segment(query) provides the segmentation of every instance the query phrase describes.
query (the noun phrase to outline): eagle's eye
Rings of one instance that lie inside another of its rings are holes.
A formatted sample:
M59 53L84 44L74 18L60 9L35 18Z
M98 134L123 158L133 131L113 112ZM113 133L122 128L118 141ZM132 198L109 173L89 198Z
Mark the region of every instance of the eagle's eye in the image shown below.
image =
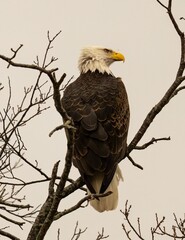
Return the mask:
M112 50L105 48L104 47L104 51L107 53L111 53L112 51Z

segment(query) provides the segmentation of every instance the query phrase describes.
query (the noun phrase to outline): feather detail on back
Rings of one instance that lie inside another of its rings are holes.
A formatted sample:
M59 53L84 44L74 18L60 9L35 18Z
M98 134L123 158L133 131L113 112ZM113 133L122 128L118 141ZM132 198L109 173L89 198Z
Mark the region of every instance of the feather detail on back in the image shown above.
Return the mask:
M116 209L118 202L118 189L119 181L122 180L123 182L123 178L121 170L118 165L117 168L113 178L105 193L110 191L113 193L105 197L102 197L98 199L94 199L90 201L91 206L99 212L109 211L112 210ZM98 174L92 181L92 185L96 192L98 193L100 190L101 185L103 180L103 174ZM90 192L88 189L88 193L90 194Z

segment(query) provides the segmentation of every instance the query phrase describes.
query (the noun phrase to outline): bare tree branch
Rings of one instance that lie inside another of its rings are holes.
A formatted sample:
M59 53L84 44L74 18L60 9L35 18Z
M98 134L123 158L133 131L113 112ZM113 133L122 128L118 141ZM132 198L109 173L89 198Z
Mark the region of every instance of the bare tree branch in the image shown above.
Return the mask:
M173 15L172 10L172 0L169 0L168 2L168 6L167 8L170 19L177 33L182 41L184 42L184 34L180 29ZM184 46L183 47L184 49Z
M158 217L156 213L156 223L157 223L156 227L152 228L151 227L152 240L156 239L155 238L155 234L162 235L164 234L158 232L158 230L165 220L165 217L163 217L159 222Z
M171 98L175 96L181 91L185 89L185 86L181 86L183 87L180 87L176 89L171 97Z
M160 0L156 0L161 6L167 10L168 10L168 7L163 4Z
M3 55L0 55L0 58L5 61L8 62L8 66L10 66L10 65L15 67L24 68L35 70L39 71L46 74L54 72L58 70L58 68L50 69L52 70L47 70L44 68L37 66L39 65L29 64L17 63L12 61L11 58L7 57Z
M138 230L136 230L136 229L131 222L129 218L130 212L132 206L130 204L128 207L128 199L125 204L125 208L123 212L121 209L121 213L125 216L126 221L131 229L138 238L139 239L144 240L144 239L141 235L140 223L138 220ZM126 230L126 228L124 224L122 224L123 229L125 232L128 238L129 237L131 240L129 233L130 235L130 231Z
M129 160L133 165L134 166L142 170L143 170L143 167L135 162L130 155L127 155L127 157Z
M171 233L169 229L167 232L165 225L164 226L165 218L166 217L162 217L160 220L157 214L155 215L156 221L156 225L155 227L151 227L150 232L151 230L151 239L153 240L157 239L155 237L159 235L163 236L169 239L185 239L185 218L178 220L177 216L174 213L174 221L176 225L172 225L171 228ZM121 209L121 212L124 216L125 217L124 222L126 223L122 223L122 227L127 239L131 240L134 239L140 239L144 240L144 239L141 232L142 226L138 217L137 221L138 227L136 228L130 219L130 215L131 205L128 206L128 199L125 204L125 208L123 212ZM134 234L132 237L131 234Z
M23 44L20 44L20 45L15 51L12 47L11 50L13 52L13 56L9 59L12 60L13 60L16 56L18 52L23 46ZM8 64L7 68L9 68L10 64Z
M5 216L1 214L0 213L0 218L1 218L9 222L19 226L20 227L21 227L26 223L24 222L19 222Z
M177 78L168 90L162 99L157 103L147 115L143 123L140 128L131 142L128 146L127 153L128 154L135 148L137 144L143 136L146 131L153 121L154 119L157 115L169 101L170 101L171 97L176 89L184 80L184 78L180 77L178 78Z
M185 40L184 33L180 30L172 12L172 0L168 0L168 7L164 5L161 1L157 0L156 1L166 9L168 10L169 17L174 27L180 38L181 42L181 58L177 72L176 77L174 81L167 91L163 97L151 110L147 115L143 123L140 128L131 142L128 146L127 150L127 154L129 154L136 146L147 130L159 112L168 104L171 99L178 91L176 91L185 79L184 75L183 74L185 67Z
M20 240L20 238L18 238L15 236L11 234L0 229L0 235L10 239L13 240Z
M76 130L76 128L75 127L71 125L71 120L67 120L65 123L59 126L58 126L53 130L49 133L49 137L51 137L55 132L64 129L62 128L68 129L72 129Z
M66 215L80 208L83 208L87 206L88 205L83 206L84 201L85 202L89 203L87 202L91 201L95 199L99 199L100 198L109 196L109 195L113 193L109 191L110 192L108 192L101 194L92 194L88 195L83 198L76 204L70 208L69 209L65 209L63 212L59 212L55 215L54 220L57 220L65 215Z
M79 228L78 230L78 222L77 220L76 224L73 235L71 239L72 240L78 240L81 236L82 234L86 232L87 228L86 228L83 230Z
M106 239L109 238L109 235L106 235L105 237L104 233L104 229L103 227L101 232L102 233L98 232L98 236L97 236L96 240Z
M146 143L141 146L136 146L135 149L138 150L144 150L145 149L154 143L157 143L159 141L168 141L172 139L170 137L166 137L164 138L153 138L148 142Z
M38 161L33 164L24 156L24 152L26 148L22 139L19 131L19 127L24 126L28 122L47 108L40 108L41 104L44 104L46 100L52 96L50 93L51 87L49 88L48 93L43 93L42 88L46 82L40 83L42 73L50 74L57 69L45 70L52 62L56 61L56 58L52 57L50 62L46 63L48 52L51 47L52 39L51 39L46 50L43 62L41 68L39 65L39 59L37 58L37 65L29 64L24 64L14 63L13 59L16 57L22 45L15 50L11 49L13 53L12 57L6 57L1 54L0 58L7 62L8 62L8 67L11 66L34 69L40 72L37 79L35 85L24 89L24 96L21 103L16 108L11 106L11 100L12 94L10 82L9 78L9 96L6 107L0 114L0 119L2 123L3 130L0 135L0 143L3 143L0 146L0 154L1 160L0 171L1 179L7 179L12 181L12 184L1 181L1 186L4 186L0 190L1 196L0 209L15 217L21 218L24 222L20 222L1 214L0 217L8 221L17 225L22 226L26 221L31 222L29 218L33 216L37 211L36 209L27 213L17 214L16 212L22 209L26 206L30 208L30 205L15 204L14 201L21 201L24 199L16 198L16 194L20 192L26 184L25 182L15 176L13 170L21 166L17 164L20 160L24 162L45 177L45 179L39 181L51 180L38 166ZM14 161L10 161L12 156L17 156L19 159L17 163ZM19 186L13 183L21 181L20 187L17 191L15 188ZM28 113L35 107L36 112L32 115ZM9 195L7 186L13 187ZM15 168L13 164L13 163L15 162Z

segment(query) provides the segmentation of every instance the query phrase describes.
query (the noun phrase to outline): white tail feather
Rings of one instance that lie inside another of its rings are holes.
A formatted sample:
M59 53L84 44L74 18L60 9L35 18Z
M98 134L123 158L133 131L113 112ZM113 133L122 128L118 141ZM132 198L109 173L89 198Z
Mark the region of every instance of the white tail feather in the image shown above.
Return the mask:
M90 203L93 208L100 212L113 210L117 207L118 203L118 185L120 180L123 180L123 177L120 169L119 166L118 166L115 173L113 178L111 182L106 191L106 192L110 191L113 193L105 197L99 198L99 200L95 199L91 200ZM101 174L98 175L97 174L92 183L91 183L97 194L98 193L99 193L103 178L103 175Z

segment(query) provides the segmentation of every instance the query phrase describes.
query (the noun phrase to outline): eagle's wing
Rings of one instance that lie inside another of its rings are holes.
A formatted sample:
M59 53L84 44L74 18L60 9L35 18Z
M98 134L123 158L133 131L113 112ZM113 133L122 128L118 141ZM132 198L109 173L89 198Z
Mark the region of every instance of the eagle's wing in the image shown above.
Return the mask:
M67 87L62 98L62 103L69 116L73 119L76 129L74 156L73 163L78 169L88 188L92 193L96 192L92 185L93 177L97 175L98 173L103 174L103 180L99 192L102 193L106 190L112 179L116 170L118 162L124 157L126 149L126 143L129 121L129 107L126 90L121 79L115 77L107 74L105 75L94 73L89 74L82 74L78 79Z

